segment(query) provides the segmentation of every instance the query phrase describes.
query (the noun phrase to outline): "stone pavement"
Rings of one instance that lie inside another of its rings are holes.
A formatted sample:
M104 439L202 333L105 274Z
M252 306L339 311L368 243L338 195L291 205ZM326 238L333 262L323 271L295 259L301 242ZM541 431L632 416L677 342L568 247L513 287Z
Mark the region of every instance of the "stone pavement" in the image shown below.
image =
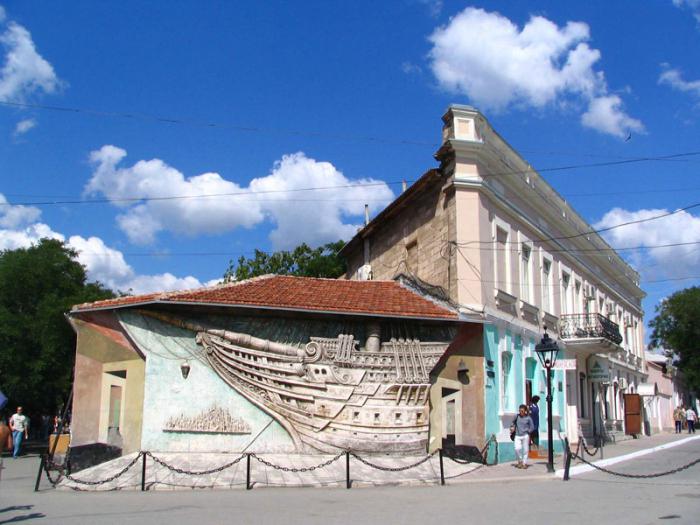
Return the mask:
M147 457L146 486L148 490L205 489L246 489L246 458L223 470L202 475L192 475L175 472L159 464L151 457ZM325 467L303 472L293 472L273 468L251 457L251 482L254 489L266 487L346 487L346 458L342 455ZM461 464L444 457L445 480L447 484L463 483L514 482L529 480L553 480L557 478L546 470L546 458L533 459L528 470L516 469L511 462L488 467L477 463ZM350 461L350 476L353 487L388 485L432 485L440 483L439 457L435 455L414 468L398 471L380 470L364 464L353 456ZM240 454L166 453L154 453L155 457L173 467L188 471L210 470L232 462ZM687 438L687 434L658 434L603 447L602 454L605 459L624 455ZM79 490L140 490L142 466L140 458L124 475L108 483L97 485L85 485L64 479L57 488ZM313 455L260 454L261 458L276 465L295 469L308 468L333 459L332 455ZM76 473L75 478L86 481L96 481L108 478L119 472L137 457L134 453ZM378 466L392 468L403 467L422 461L426 456L397 457L393 456L360 456ZM563 469L563 456L558 454L555 458L555 468ZM594 457L584 456L591 461L601 459L600 452ZM580 462L573 461L572 466Z

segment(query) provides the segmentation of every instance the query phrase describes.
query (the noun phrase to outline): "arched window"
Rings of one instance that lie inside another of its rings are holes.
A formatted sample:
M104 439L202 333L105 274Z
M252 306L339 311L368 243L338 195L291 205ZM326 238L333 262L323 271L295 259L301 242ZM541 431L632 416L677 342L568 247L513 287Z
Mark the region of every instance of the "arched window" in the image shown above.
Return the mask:
M501 355L501 389L502 405L503 411L509 411L512 409L512 405L514 401L512 398L512 376L511 378L512 360L513 356L511 352L505 350Z

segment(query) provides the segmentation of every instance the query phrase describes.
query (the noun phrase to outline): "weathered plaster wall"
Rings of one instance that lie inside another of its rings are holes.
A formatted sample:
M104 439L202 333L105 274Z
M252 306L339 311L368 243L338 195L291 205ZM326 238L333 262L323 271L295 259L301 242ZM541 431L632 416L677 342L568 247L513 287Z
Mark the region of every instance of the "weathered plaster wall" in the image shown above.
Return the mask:
M76 352L74 398L72 408L72 418L71 425L72 439L71 446L77 446L98 442L101 392L102 363L96 360ZM77 347L80 348L80 340Z
M144 383L144 364L142 359L133 349L125 347L122 339L118 341L108 336L110 332L103 330L100 326L74 319L74 325L77 330L75 385L71 424L72 446L76 446L108 441L107 433L109 406L109 393L110 379L114 378L123 388L122 395L122 417L120 421L120 443L113 443L123 447L123 452L128 453L139 449L141 436L140 423ZM115 378L106 371L126 370L126 379Z
M431 374L434 380L430 393L430 425L429 452L440 448L445 431L445 419L442 409L443 389L458 389L460 401L457 411L458 416L456 438L456 445L468 445L480 448L484 445L484 402L483 398L484 384L484 373L482 339L482 325L470 324L462 327L442 360ZM468 381L467 385L461 382L457 372L460 365L466 365Z
M272 452L293 451L294 447L288 434L273 418L252 404L230 387L210 368L195 341L193 333L132 312L125 312L120 315L123 326L146 356L142 441L142 449L154 451L233 452L245 451ZM251 426L251 433L242 435L181 432L163 432L169 418L184 415L190 417L196 416L216 405L228 411L232 416L241 418ZM185 360L190 364L191 370L187 379L183 379L180 367Z

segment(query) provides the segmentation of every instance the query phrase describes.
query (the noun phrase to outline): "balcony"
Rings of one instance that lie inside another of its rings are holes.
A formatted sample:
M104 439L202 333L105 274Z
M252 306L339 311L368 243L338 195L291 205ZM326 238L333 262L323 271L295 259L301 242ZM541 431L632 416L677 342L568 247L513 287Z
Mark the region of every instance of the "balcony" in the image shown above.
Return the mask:
M559 321L560 338L564 341L568 349L587 354L617 352L621 350L620 345L622 338L618 324L599 314L583 314L566 314L560 316Z

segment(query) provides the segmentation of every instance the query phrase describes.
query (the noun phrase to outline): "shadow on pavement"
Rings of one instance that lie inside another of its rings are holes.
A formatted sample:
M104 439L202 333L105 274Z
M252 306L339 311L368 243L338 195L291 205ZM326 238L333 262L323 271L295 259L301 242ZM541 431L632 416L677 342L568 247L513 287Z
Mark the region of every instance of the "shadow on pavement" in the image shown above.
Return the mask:
M0 525L4 524L15 523L23 521L31 520L35 519L44 518L47 516L42 513L31 513L24 515L16 516L7 520L0 521Z

